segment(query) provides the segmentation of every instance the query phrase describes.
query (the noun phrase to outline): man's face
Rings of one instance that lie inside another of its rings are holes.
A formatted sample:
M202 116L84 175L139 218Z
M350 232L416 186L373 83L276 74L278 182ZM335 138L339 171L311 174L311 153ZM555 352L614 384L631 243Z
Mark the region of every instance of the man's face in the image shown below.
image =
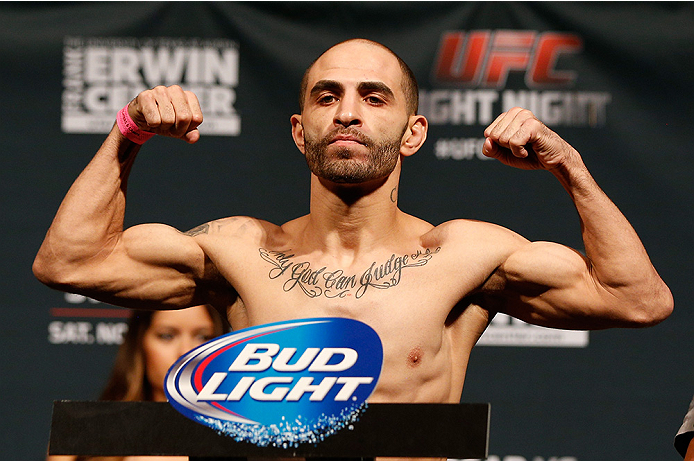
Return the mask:
M309 74L308 84L301 121L304 152L308 165L314 175L336 183L355 184L386 177L393 171L399 159L401 145L408 126L408 115L401 83L402 73L398 62L391 54L377 46L358 42L350 42L338 46L325 53L314 65Z

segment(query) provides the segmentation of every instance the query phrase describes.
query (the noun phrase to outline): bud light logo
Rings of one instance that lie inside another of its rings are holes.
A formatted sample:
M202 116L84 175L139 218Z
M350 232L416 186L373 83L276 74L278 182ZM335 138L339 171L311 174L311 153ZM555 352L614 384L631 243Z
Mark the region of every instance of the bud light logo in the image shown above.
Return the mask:
M314 318L275 323L241 330L214 339L185 354L170 369L165 380L165 390L170 403L185 416L241 441L246 441L262 446L296 447L301 443L317 443L329 435L355 422L366 406L366 400L374 390L382 368L383 354L381 341L374 330L363 322L342 318Z

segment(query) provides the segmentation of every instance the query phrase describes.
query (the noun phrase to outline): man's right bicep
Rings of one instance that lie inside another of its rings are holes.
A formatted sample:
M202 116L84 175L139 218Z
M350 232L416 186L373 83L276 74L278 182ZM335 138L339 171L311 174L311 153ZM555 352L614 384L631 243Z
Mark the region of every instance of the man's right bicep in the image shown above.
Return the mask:
M110 303L130 307L162 308L169 307L183 307L199 301L196 297L197 281L204 277L206 259L203 251L193 237L182 233L172 227L161 224L143 224L125 230L107 255L97 259L91 264L87 265L86 269L92 271L86 278L91 278L91 286L83 288L91 292L90 296Z

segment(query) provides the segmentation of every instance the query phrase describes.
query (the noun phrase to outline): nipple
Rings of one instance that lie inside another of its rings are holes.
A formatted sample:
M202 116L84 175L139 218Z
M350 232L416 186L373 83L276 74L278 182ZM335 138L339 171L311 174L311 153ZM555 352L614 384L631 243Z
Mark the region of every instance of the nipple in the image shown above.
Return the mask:
M408 357L408 364L410 367L414 367L418 366L421 362L423 357L423 353L420 346L416 346L409 352Z

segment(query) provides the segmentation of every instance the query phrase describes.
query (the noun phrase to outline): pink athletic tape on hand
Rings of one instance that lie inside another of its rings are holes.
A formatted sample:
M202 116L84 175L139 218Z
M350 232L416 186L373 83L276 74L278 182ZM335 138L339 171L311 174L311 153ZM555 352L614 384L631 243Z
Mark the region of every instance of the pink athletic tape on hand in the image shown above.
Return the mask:
M117 123L122 134L128 139L133 142L141 145L155 135L155 133L145 131L140 129L131 118L128 112L128 105L127 105L117 113Z

